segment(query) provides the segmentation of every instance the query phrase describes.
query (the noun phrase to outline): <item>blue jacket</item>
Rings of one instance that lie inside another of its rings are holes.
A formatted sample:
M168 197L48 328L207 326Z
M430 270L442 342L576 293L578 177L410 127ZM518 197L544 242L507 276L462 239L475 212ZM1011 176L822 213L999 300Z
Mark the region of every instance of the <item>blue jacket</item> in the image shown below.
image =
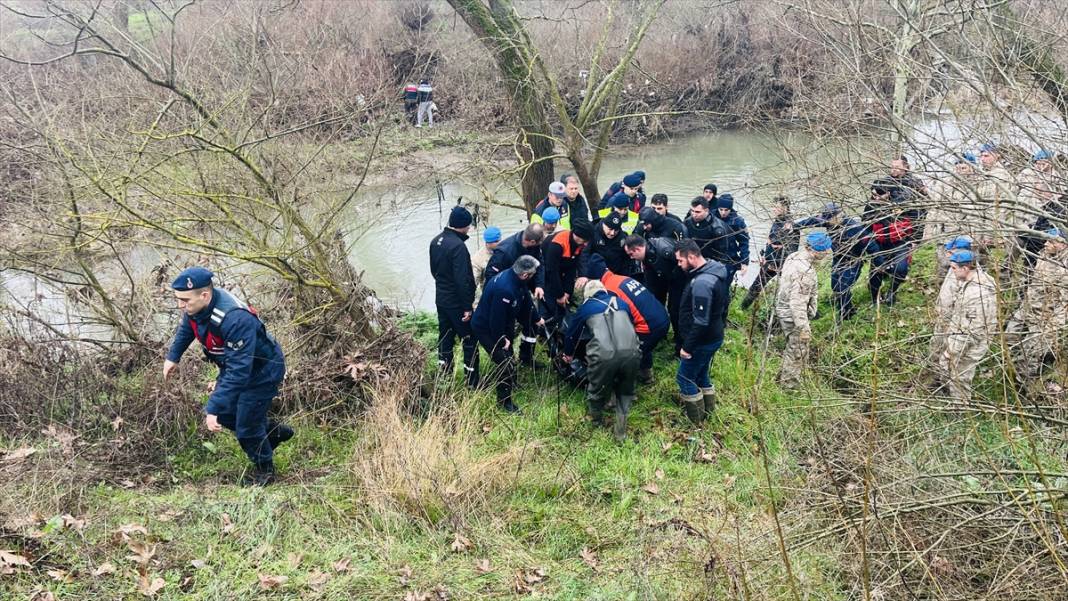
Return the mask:
M529 288L540 287L544 289L545 283L545 276L542 258L542 248L541 244L526 249L522 244L523 231L521 230L505 239L495 248L484 272L484 280L488 281L500 273L510 270L515 261L521 256L528 255L538 260L539 264L534 278L529 281Z
M799 249L800 232L798 228L785 229L785 225L790 221L785 218L773 219L770 229L766 246L761 255L767 262L768 266L775 271L781 269L786 257Z
M741 265L748 264L750 259L750 238L745 221L736 211L732 210L727 218L722 220L731 232L726 241L725 255L722 259L715 258L730 268L736 268ZM718 212L714 217L718 217Z
M879 244L874 241L870 231L855 219L847 217L837 226L831 225L829 221L821 216L816 216L794 222L796 229L819 227L826 228L828 235L831 239L833 252L832 269L836 271L853 267L859 264L865 253L871 255L877 253L881 250Z
M682 348L688 352L698 347L723 340L724 334L726 308L729 303L729 274L725 266L715 261L709 260L702 267L690 272L691 279L686 285L680 300L679 313L679 329L683 339Z
M533 306L527 285L511 268L495 276L485 285L481 298L472 318L472 328L478 339L492 344L503 337L511 339L514 335L517 318L525 323L531 317Z
M214 392L210 395L205 411L209 414L235 413L237 397L244 390L262 385L281 382L285 373L284 356L280 347L256 315L242 302L223 289L213 288L212 300L206 308L192 317L184 313L167 356L168 361L178 362L194 339L200 340L208 359L220 368Z
M563 351L564 355L573 355L586 327L586 323L589 318L608 311L608 304L615 295L607 291L598 291L591 299L587 299L567 321L568 326L564 338ZM625 305L617 301L619 308L623 309Z

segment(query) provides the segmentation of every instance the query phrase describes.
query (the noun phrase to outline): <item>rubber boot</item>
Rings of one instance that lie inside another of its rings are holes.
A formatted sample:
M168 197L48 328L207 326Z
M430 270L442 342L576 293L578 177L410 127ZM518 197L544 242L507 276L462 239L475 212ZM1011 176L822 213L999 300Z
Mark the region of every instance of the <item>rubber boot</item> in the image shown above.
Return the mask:
M624 412L617 409L615 416L613 427L613 438L618 443L625 442L626 438L627 414Z
M639 370L638 380L640 384L647 385L653 383L653 377L651 368L643 368Z
M714 412L716 401L715 388L713 387L701 388L704 410L706 418Z
M468 366L464 366L466 385L471 389L477 389L480 384L480 379L479 372L475 369Z
M242 481L242 486L253 486L264 487L274 482L275 478L275 472L273 462L268 462L256 465L252 472L246 474Z
M688 419L695 425L699 425L705 420L704 403L703 394L699 393L692 395L681 394L680 401L683 409Z
M272 449L276 449L283 443L291 439L295 433L293 429L287 425L283 423L271 421L268 425L268 441Z

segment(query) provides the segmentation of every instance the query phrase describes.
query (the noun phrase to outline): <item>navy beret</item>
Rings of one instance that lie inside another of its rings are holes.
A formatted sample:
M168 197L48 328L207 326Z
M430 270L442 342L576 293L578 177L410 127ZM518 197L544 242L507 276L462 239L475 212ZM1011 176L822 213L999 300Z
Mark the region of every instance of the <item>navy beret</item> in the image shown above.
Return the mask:
M208 287L212 285L212 279L214 274L209 270L203 267L197 266L193 266L181 271L171 286L174 290L191 290Z
M635 188L641 185L643 179L636 173L631 173L624 177L622 181L623 185L631 188Z

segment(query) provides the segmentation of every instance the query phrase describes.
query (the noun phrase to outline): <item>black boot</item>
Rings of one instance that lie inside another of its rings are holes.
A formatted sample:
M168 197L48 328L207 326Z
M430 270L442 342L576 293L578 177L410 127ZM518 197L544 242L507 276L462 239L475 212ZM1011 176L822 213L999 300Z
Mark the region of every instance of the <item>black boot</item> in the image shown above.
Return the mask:
M281 444L291 439L296 432L286 424L272 421L268 425L268 441L273 449L277 449Z
M520 365L537 371L543 369L544 365L535 359L535 343L531 342L523 341L520 343L519 356L519 361Z
M253 486L264 487L274 482L275 478L275 472L273 462L267 462L265 463L257 464L254 468L251 473L246 473L242 481L242 486Z
M653 383L654 379L652 373L652 368L641 368L639 371L638 380L640 384L647 385Z

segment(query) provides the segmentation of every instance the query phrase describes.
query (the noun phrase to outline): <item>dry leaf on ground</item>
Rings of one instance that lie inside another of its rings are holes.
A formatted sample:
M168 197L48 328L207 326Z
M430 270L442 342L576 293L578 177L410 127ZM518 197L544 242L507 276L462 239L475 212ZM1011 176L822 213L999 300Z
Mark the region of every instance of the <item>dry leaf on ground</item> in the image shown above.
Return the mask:
M154 597L161 590L165 587L166 583L164 579L160 577L157 577L151 580L145 573L139 576L137 591L141 594L147 597Z
M112 574L116 572L116 568L113 564L109 562L105 562L92 571L92 575L97 577L105 575Z
M473 547L471 541L459 533L456 533L450 547L453 552L460 553L468 550Z
M655 482L651 482L643 486L641 490L649 494L653 495L657 495L659 492L659 486Z
M0 565L5 565L15 567L30 567L31 564L27 558L19 554L10 551L0 550Z
M36 453L36 449L32 447L22 447L20 448L4 452L2 462L7 463L13 463L26 458Z
M475 570L480 574L486 574L492 572L491 563L488 558L484 558L477 561L475 566Z
M351 558L344 558L337 561L332 564L332 568L337 572L342 572L351 571L350 562L351 564Z
M323 589L330 578L329 574L316 570L315 570L308 574L306 581L307 584L313 591L318 592Z
M283 575L270 575L258 574L259 585L262 590L273 590L278 588L285 584L288 580L288 577Z
M663 469L657 468L654 473L655 478L658 480L663 480L665 476L665 473Z
M126 542L128 547L135 555L127 556L127 559L136 563L143 565L147 565L149 561L153 558L156 552L157 544L150 545L147 543L139 541L130 540Z
M588 566L595 571L600 571L599 562L595 553L587 547L583 547L580 553L580 556L586 564Z

